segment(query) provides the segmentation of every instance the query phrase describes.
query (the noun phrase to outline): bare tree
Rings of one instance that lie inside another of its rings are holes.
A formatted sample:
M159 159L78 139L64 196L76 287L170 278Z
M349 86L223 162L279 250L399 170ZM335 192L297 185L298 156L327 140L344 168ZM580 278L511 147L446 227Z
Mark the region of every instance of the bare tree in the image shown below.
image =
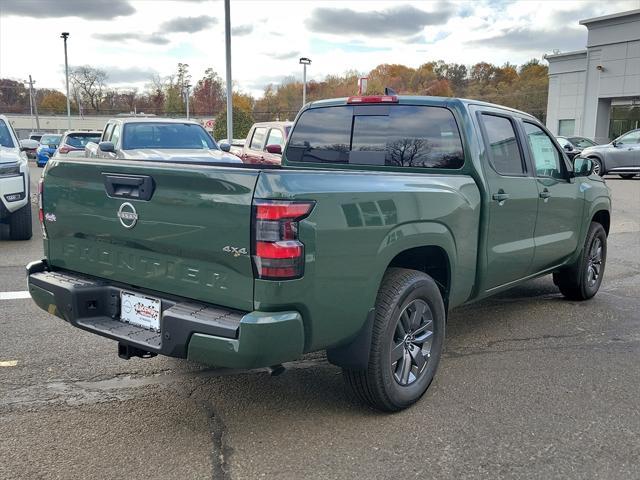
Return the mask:
M74 90L77 91L84 101L90 104L95 111L99 112L101 103L105 92L106 85L107 73L100 69L87 66L80 66L72 69L70 73L70 81Z

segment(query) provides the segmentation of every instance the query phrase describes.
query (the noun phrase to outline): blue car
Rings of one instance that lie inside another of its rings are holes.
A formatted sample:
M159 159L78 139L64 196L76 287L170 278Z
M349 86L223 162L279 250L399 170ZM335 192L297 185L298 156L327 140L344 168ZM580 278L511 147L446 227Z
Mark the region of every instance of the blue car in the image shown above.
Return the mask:
M48 160L54 154L57 149L61 139L62 135L58 134L44 134L40 140L40 144L36 151L36 162L38 167L44 167Z

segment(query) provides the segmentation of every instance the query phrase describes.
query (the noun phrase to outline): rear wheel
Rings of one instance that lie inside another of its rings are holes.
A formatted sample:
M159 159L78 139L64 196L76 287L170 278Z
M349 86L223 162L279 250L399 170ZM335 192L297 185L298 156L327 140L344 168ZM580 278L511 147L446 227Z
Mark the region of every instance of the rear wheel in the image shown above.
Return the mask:
M568 298L574 300L586 300L592 298L597 292L601 284L603 278L606 261L607 245L607 238L606 233L603 227L600 223L592 222L590 226L582 253L578 262L573 266L554 273L553 276L554 282L558 287L563 295Z
M385 411L398 411L416 402L425 392L433 379L442 353L445 331L445 309L441 293L433 279L422 272L407 269L391 268L386 272L376 300L376 315L373 328L371 349L368 366L365 370L344 370L345 379L357 396L364 402L375 408Z
M619 176L624 179L631 179L635 177L635 174L620 174Z
M27 205L12 213L9 220L9 231L11 240L29 240L32 236L32 223L31 206L29 202Z
M605 172L604 171L603 165L600 159L594 157L590 157L593 163L593 173L594 173L600 176L604 176Z

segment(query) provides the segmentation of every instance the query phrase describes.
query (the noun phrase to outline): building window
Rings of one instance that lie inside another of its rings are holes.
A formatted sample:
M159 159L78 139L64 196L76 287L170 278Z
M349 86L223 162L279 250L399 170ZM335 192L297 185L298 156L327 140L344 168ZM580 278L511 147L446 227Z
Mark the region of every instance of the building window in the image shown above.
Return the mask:
M575 133L575 119L562 119L564 120L559 120L559 124L558 133L559 136L573 136Z

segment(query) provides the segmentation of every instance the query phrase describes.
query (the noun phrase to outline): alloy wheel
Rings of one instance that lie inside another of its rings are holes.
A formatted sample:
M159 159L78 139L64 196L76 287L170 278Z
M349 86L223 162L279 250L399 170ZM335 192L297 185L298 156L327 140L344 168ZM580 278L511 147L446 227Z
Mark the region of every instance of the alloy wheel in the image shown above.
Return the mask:
M404 308L397 321L392 340L390 354L391 371L397 383L404 387L416 382L426 370L430 358L434 332L433 314L427 303L421 299L415 299Z
M602 267L602 253L603 251L601 238L595 237L592 243L589 251L586 270L587 278L587 283L589 287L593 287L598 281Z

